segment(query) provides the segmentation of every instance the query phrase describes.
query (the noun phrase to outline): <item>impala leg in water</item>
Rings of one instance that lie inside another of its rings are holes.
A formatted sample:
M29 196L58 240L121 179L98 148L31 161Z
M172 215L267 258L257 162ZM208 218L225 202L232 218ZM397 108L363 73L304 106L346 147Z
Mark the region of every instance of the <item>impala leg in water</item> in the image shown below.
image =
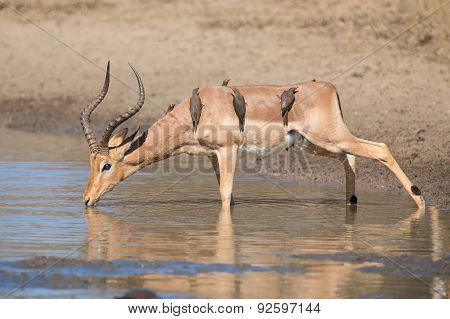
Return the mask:
M355 191L356 181L355 182L356 174L356 159L354 155L348 154L338 154L332 153L318 146L311 143L307 143L307 145L303 149L310 153L310 154L322 156L339 160L343 164L345 173L346 185L346 201L347 205L357 205L357 199Z
M214 153L214 154L207 155L209 159L215 172L216 177L219 185L220 187L220 174L219 163L217 154ZM230 205L235 205L233 196L231 193L231 198Z

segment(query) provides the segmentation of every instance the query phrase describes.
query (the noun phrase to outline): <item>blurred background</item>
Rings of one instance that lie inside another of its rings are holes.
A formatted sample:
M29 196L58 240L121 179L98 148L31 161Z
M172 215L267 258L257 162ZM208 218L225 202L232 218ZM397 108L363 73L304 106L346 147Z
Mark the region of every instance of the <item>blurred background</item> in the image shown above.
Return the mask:
M0 2L0 127L34 132L65 133L80 136L79 113L82 107L98 94L104 79L104 71L95 66L105 67L108 60L112 63L113 80L106 100L94 115L94 124L99 132L105 122L134 103L136 99L136 84L127 62L133 63L144 78L148 99L142 111L130 123L146 127L163 114L169 103L179 101L189 95L194 86L220 84L224 78L231 78L230 85L263 84L283 84L312 80L332 80L340 94L345 119L351 131L359 137L387 143L405 171L424 191L429 200L442 206L448 206L449 188L449 151L450 15L448 5L355 67L337 77L343 70L440 5L442 0L405 0L355 1L310 0L218 1L140 0L129 1L109 0L22 0ZM384 167L361 159L358 169L358 183L372 187L399 188L398 184ZM313 164L317 166L313 179L322 182L343 182L339 163L315 158Z

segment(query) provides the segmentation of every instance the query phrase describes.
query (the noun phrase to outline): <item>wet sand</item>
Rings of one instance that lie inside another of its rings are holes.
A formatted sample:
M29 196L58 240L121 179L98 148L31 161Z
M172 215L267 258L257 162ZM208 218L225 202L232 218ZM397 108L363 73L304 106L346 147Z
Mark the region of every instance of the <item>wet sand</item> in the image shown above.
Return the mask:
M438 5L441 1L348 1L331 4L323 0L302 2L301 6L292 1L231 1L193 1L188 4L181 1L156 1L123 3L116 1L46 1L29 0L13 2L17 9L93 62L103 67L111 58L113 74L123 82L113 79L108 97L94 117L94 124L99 132L107 120L134 103L136 97L134 80L126 62L131 61L143 76L148 98L143 110L129 125L147 127L163 113L169 103L183 99L198 85L219 84L228 76L235 85L269 83L282 84L315 79L332 81L339 89L345 121L355 136L387 144L403 169L413 182L420 187L429 204L449 208L450 188L450 146L449 103L450 97L449 9L444 9L356 67L336 78L341 71ZM0 88L0 126L34 132L64 133L70 135L80 135L79 110L97 94L103 80L103 72L3 6L0 11L0 57L4 62L0 67L2 78ZM360 189L382 189L403 194L399 184L388 170L378 163L362 159L357 162L357 182ZM311 156L312 176L298 175L299 180L341 187L344 178L340 163ZM272 166L267 171L286 176L286 169Z

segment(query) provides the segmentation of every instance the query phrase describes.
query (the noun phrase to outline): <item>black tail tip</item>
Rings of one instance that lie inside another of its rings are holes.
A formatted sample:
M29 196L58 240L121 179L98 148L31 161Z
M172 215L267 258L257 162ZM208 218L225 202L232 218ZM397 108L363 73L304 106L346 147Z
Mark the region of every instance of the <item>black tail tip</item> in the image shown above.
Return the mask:
M356 205L358 200L356 196L354 195L352 195L350 199L350 204L352 205Z
M417 186L413 185L412 187L411 185L411 191L413 194L418 196L421 195L421 191L420 190Z

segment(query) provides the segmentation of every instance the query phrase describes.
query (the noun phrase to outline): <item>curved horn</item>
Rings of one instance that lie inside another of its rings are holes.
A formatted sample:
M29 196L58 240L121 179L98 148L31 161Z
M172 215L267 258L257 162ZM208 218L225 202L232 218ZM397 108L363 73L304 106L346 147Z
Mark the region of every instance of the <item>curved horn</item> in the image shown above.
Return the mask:
M106 95L109 87L110 77L110 62L108 61L105 81L101 92L98 97L83 109L81 113L80 119L83 130L91 153L96 153L100 152L100 146L91 127L90 122L90 118L91 114L94 110L102 101Z
M144 103L145 99L145 93L143 84L141 78L133 66L129 64L133 71L137 79L138 84L139 88L139 98L135 106L134 106L126 112L110 122L105 129L100 143L100 148L108 148L108 142L115 128L136 114L140 110Z

